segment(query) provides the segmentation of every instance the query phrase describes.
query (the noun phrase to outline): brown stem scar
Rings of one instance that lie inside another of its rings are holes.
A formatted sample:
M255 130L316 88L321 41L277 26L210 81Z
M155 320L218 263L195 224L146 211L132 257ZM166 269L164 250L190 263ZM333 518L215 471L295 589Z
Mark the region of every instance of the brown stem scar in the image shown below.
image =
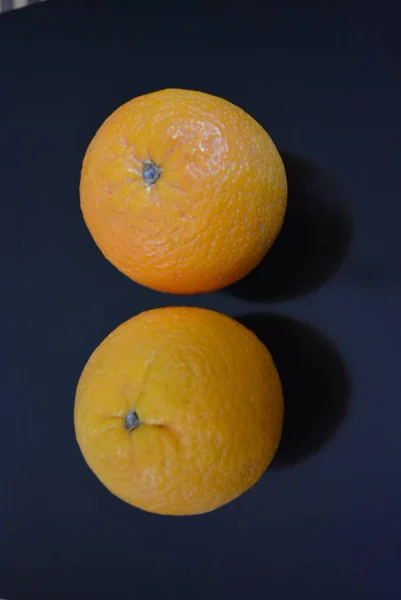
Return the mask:
M130 410L126 415L124 421L124 425L128 432L131 432L142 424L137 414L134 410Z
M147 186L153 185L157 182L161 175L162 169L156 165L156 164L149 160L145 160L143 163L142 175L143 183Z

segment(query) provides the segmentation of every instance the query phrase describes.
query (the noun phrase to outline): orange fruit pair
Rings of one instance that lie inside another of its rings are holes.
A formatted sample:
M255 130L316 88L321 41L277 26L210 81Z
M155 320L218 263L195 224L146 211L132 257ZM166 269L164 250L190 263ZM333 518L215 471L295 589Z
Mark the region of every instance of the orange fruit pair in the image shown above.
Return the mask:
M208 512L236 498L258 480L274 456L282 433L283 399L279 377L269 352L253 333L229 317L205 309L180 307L160 309L142 313L119 327L96 349L86 365L78 385L75 406L75 426L78 443L88 464L105 486L122 499L142 509L162 514L181 515ZM243 277L261 261L281 229L286 208L287 188L284 166L277 150L265 130L244 111L222 99L198 92L179 90L164 90L132 100L115 111L103 124L89 146L83 164L80 189L82 211L89 230L102 252L116 267L135 281L161 291L175 293L200 293L224 287Z

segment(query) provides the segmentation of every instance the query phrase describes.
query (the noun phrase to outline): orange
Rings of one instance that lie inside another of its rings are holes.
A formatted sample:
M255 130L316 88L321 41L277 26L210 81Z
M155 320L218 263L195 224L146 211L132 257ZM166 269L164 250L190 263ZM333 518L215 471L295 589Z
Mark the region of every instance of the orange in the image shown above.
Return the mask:
M242 278L258 264L272 245L281 228L286 208L287 186L284 167L278 151L266 131L246 112L223 99L200 92L175 89L168 89L136 98L120 107L103 123L90 144L83 162L80 189L82 213L92 236L107 259L130 278L156 290L173 293L201 293L224 287Z
M89 466L108 489L123 500L144 510L162 514L179 515L199 514L215 509L239 496L259 479L269 464L277 448L282 430L283 402L280 380L269 352L253 333L235 320L216 312L199 308L171 307L144 312L122 324L107 337L93 353L83 371L77 388L75 408L75 426L78 443Z

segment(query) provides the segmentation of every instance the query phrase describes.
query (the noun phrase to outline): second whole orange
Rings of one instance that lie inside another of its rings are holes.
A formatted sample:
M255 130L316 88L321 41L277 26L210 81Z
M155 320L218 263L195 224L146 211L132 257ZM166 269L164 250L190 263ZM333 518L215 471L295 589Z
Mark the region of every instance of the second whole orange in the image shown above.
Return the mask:
M240 279L257 266L274 242L282 226L286 208L287 184L283 162L269 135L248 113L224 99L200 92L180 89L167 89L136 98L121 106L103 123L90 144L83 163L80 187L81 207L85 221L94 239L106 258L131 279L156 290L173 293L200 293L222 288Z
M75 426L78 443L89 466L108 489L123 500L141 509L161 514L182 515L205 513L226 504L244 492L257 482L271 461L279 444L283 420L283 398L279 377L270 354L256 335L235 320L216 312L199 308L171 307L144 312L123 324L108 336L93 353L84 369L77 388L75 408Z

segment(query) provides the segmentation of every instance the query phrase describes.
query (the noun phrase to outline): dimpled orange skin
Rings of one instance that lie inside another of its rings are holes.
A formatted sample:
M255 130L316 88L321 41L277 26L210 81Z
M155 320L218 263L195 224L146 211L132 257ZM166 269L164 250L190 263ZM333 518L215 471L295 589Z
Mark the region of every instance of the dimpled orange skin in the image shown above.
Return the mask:
M84 369L77 388L75 408L75 425L77 440L88 465L110 491L125 501L144 510L161 514L176 515L200 514L218 508L239 496L257 481L270 463L280 440L283 418L283 398L279 377L269 352L253 333L236 321L219 313L199 308L170 307L144 312L121 325L104 340L92 355ZM125 424L126 417L134 411L141 424L129 432Z
M156 290L173 293L200 293L222 288L242 278L258 264L272 245L282 226L286 207L287 185L284 167L277 149L264 129L246 112L223 99L200 92L175 89L168 89L136 98L117 109L101 126L88 148L83 164L80 187L81 207L85 221L94 239L106 258L131 279ZM150 161L161 170L159 179L151 185L145 185L143 176L144 161Z

